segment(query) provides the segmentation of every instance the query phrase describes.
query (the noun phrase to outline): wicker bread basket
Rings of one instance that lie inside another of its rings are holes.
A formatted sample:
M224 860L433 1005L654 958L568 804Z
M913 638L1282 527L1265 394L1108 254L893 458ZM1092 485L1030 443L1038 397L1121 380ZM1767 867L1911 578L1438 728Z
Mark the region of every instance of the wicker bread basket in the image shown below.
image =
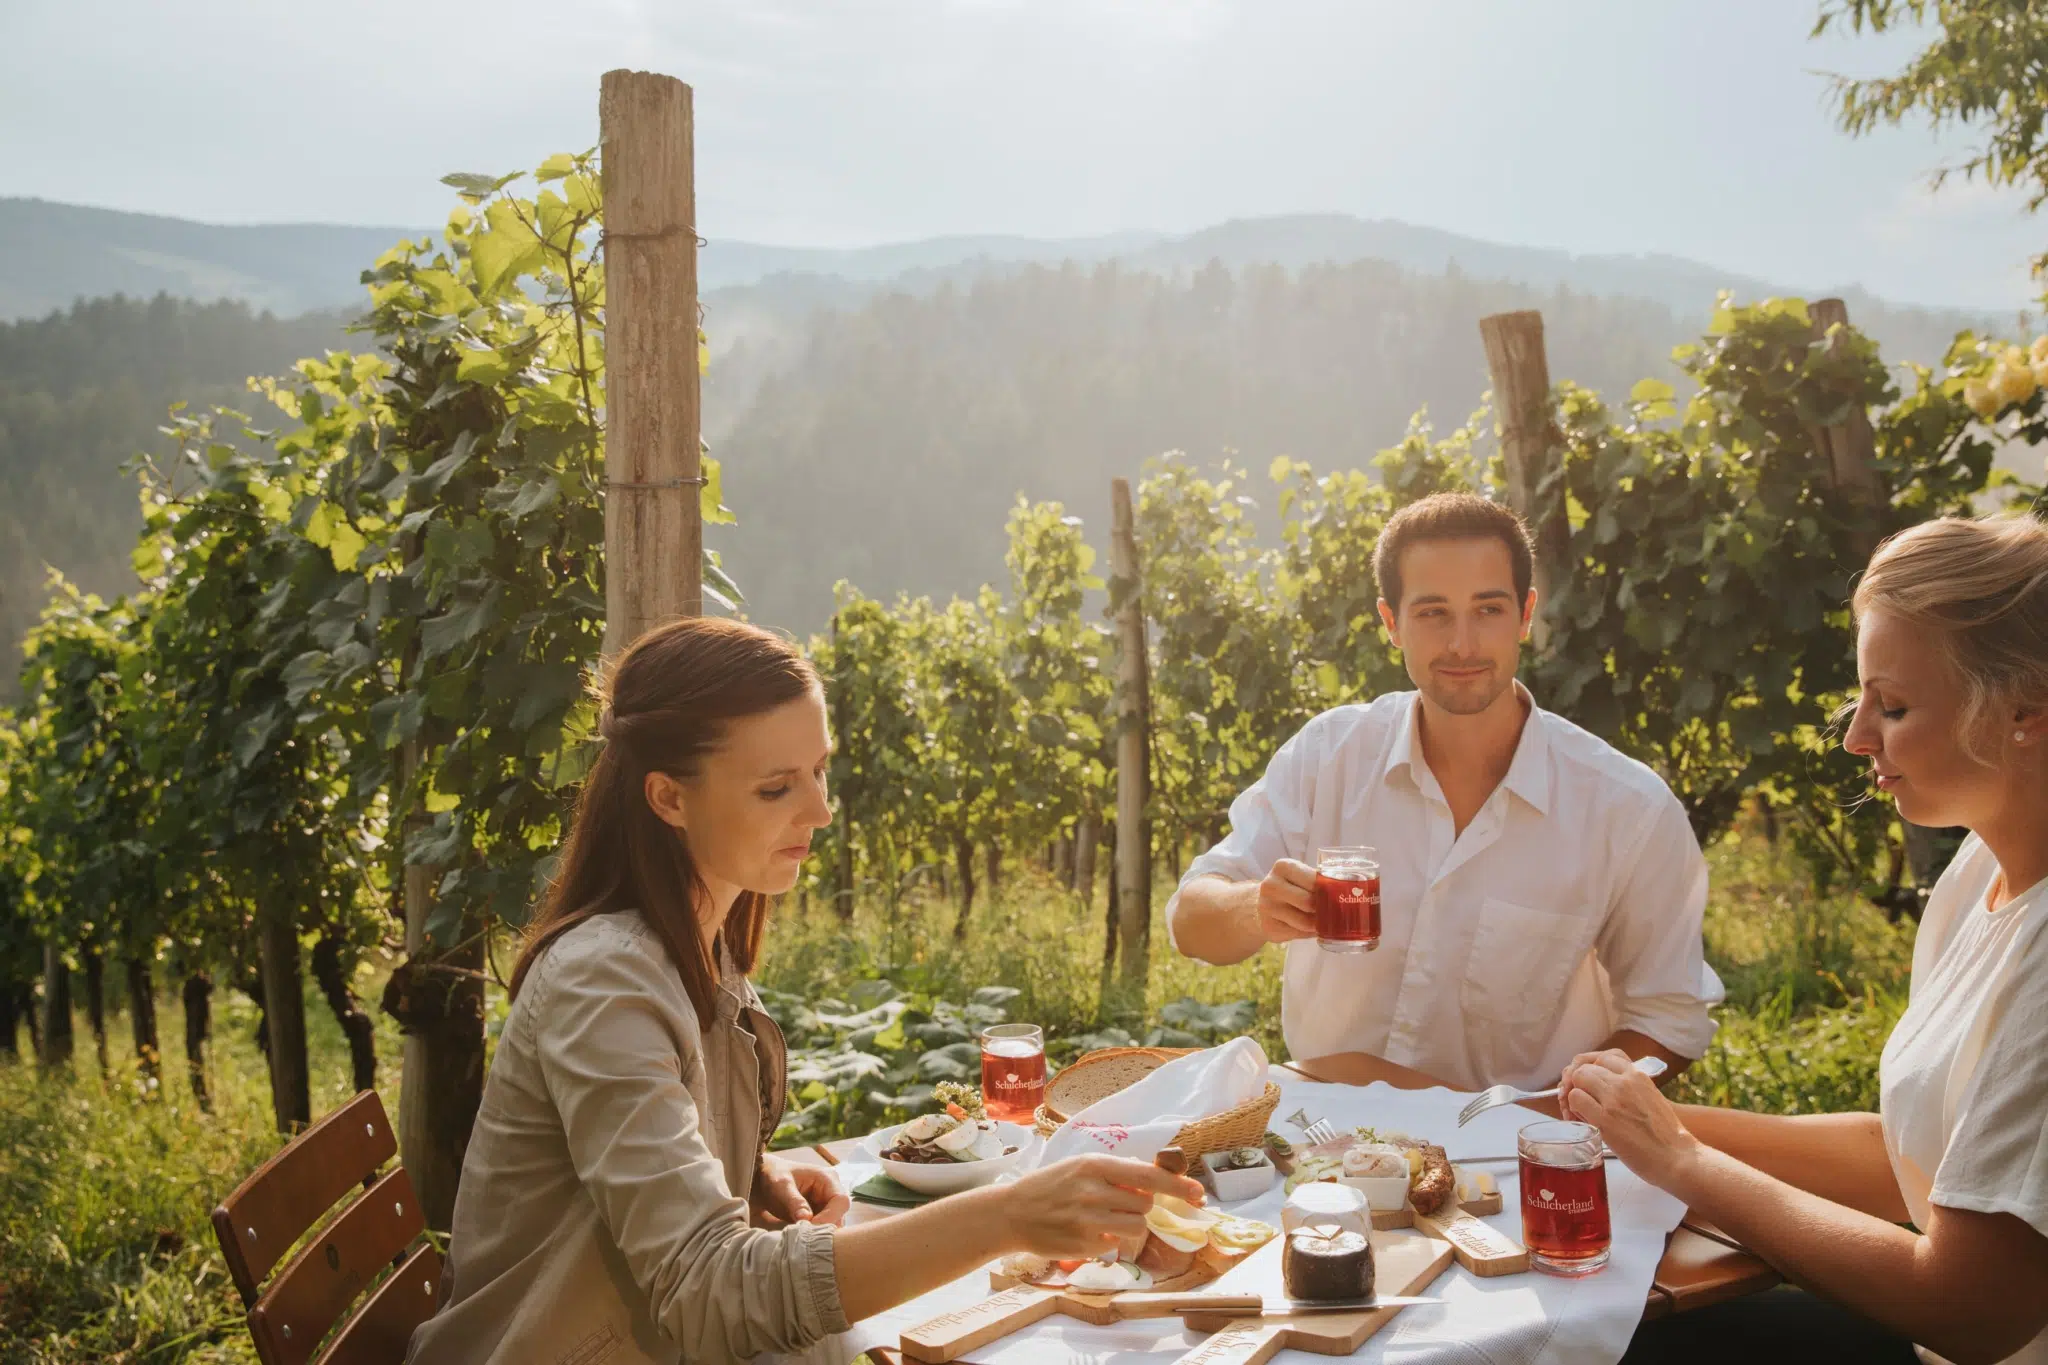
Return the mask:
M1092 1104L1131 1085L1168 1061L1193 1053L1196 1049L1156 1048L1108 1048L1087 1053L1053 1077L1035 1117L1035 1129L1041 1137L1050 1137L1069 1117ZM1208 1153L1261 1145L1282 1092L1269 1080L1263 1094L1221 1113L1188 1124L1177 1133L1175 1142L1193 1161Z

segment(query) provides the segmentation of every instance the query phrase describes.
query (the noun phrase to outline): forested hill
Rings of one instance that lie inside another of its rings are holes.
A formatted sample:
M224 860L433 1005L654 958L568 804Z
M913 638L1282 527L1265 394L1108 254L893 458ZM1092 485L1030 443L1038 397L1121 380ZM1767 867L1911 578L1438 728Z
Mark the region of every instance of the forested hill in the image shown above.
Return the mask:
M39 320L0 324L0 697L13 695L18 641L41 607L45 565L53 565L91 589L112 595L133 586L130 558L140 523L136 486L121 466L144 447L163 444L155 435L172 401L230 403L250 412L246 376L283 372L299 357L346 344L339 315L321 314L282 320L235 303L200 304L160 297L148 301L117 297L86 302Z
M794 351L764 364L749 340L715 361L706 393L707 424L740 525L713 531L758 620L806 631L829 616L832 582L844 577L872 595L966 592L1003 574L1003 518L1018 494L1063 500L1101 544L1112 478L1171 448L1208 462L1230 452L1252 471L1251 494L1266 498L1265 470L1275 455L1294 455L1320 468L1365 466L1424 406L1441 431L1462 424L1489 386L1477 320L1496 311L1540 307L1545 318L1553 380L1573 380L1619 398L1646 375L1677 379L1670 348L1696 336L1713 304L1711 293L1683 317L1660 303L1499 282L1457 270L1426 275L1367 260L1346 265L1143 273L1114 265L1016 268L967 284L883 295L844 312L822 315ZM1966 317L1890 308L1853 300L1851 317L1878 339L1888 360L1938 359ZM707 301L707 328L740 315L748 290Z
M790 273L704 295L714 357L705 393L706 431L723 462L738 529L713 528L757 619L805 632L824 624L838 577L876 594L965 592L1002 576L1003 518L1017 495L1063 500L1100 541L1111 477L1173 447L1206 461L1235 450L1261 497L1272 456L1293 454L1322 468L1362 464L1400 437L1419 407L1445 429L1464 421L1488 386L1477 319L1503 309L1541 307L1548 323L1553 374L1620 395L1644 375L1672 375L1669 348L1697 334L1712 306L1711 294L1681 312L1661 302L1502 282L1457 268L1414 272L1389 263L1184 267L1162 260L1151 272L1116 263L992 266L962 280L916 272L893 285ZM41 605L46 562L104 594L126 590L138 510L124 461L152 446L170 401L249 403L243 376L283 371L298 357L350 342L338 313L283 320L242 306L112 298L0 328L0 695L11 695L16 642ZM1851 316L1878 338L1890 360L1935 359L1969 316L1895 310L1854 298Z
M0 320L39 317L80 299L118 294L146 298L161 292L205 301L234 300L284 316L353 305L361 296L359 277L379 255L408 233L401 228L303 224L223 225L23 198L0 198Z

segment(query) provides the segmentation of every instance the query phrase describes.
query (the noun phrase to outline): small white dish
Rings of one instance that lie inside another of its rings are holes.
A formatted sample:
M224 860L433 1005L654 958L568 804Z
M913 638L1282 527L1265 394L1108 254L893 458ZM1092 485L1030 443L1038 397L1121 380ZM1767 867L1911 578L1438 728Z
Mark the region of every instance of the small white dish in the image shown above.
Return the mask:
M1407 1204L1409 1193L1409 1180L1404 1176L1376 1177L1362 1177L1340 1176L1341 1183L1365 1194L1369 1208L1375 1211L1386 1212L1398 1211Z
M1268 1159L1258 1165L1244 1168L1223 1168L1217 1164L1229 1157L1227 1152L1207 1153L1203 1158L1209 1183L1218 1202L1233 1203L1257 1197L1271 1188L1277 1170Z
M885 1173L909 1189L924 1194L947 1195L989 1184L1014 1171L1036 1137L1032 1129L1020 1125L998 1121L995 1126L1005 1145L1016 1149L1006 1155L981 1161L932 1163L917 1163L892 1160L883 1155L895 1141L901 1125L870 1134L863 1147Z

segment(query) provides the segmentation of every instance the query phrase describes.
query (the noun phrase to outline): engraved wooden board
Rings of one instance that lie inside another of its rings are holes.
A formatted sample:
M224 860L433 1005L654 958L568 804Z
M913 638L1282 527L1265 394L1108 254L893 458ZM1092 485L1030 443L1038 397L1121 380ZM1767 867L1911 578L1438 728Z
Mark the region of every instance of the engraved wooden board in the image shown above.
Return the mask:
M1191 1330L1215 1334L1179 1359L1176 1365L1262 1365L1284 1348L1334 1356L1351 1356L1402 1308L1388 1307L1353 1313L1304 1314L1292 1317L1234 1318L1227 1314L1183 1313L1183 1320ZM1451 1245L1423 1232L1376 1231L1373 1236L1377 1290L1389 1296L1420 1293L1444 1272L1455 1258ZM1257 1255L1269 1254L1264 1247Z
M1459 1209L1430 1216L1417 1216L1417 1226L1450 1243L1460 1264L1477 1277L1492 1277L1527 1272L1530 1268L1530 1256L1524 1246L1463 1209Z
M979 1303L915 1326L899 1336L899 1348L906 1357L932 1365L944 1365L987 1343L1056 1314L1101 1326L1126 1319L1169 1316L1192 1304L1202 1306L1230 1305L1236 1309L1257 1308L1257 1297L1236 1296L1226 1299L1190 1293L1246 1258L1244 1253L1226 1253L1207 1247L1192 1269L1182 1275L1155 1281L1150 1289L1095 1295L1060 1286L1039 1286L992 1269L990 1283L997 1293Z

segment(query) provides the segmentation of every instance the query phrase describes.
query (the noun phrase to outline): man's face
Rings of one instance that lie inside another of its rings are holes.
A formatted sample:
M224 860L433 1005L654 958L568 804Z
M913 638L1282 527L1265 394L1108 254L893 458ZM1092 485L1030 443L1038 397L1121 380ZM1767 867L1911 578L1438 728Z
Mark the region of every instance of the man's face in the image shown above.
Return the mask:
M1533 589L1518 602L1508 548L1496 538L1425 541L1409 547L1399 556L1403 598L1397 607L1381 599L1379 612L1393 642L1402 650L1408 676L1429 700L1448 713L1462 715L1482 713L1513 686L1521 642L1526 636L1535 601Z

